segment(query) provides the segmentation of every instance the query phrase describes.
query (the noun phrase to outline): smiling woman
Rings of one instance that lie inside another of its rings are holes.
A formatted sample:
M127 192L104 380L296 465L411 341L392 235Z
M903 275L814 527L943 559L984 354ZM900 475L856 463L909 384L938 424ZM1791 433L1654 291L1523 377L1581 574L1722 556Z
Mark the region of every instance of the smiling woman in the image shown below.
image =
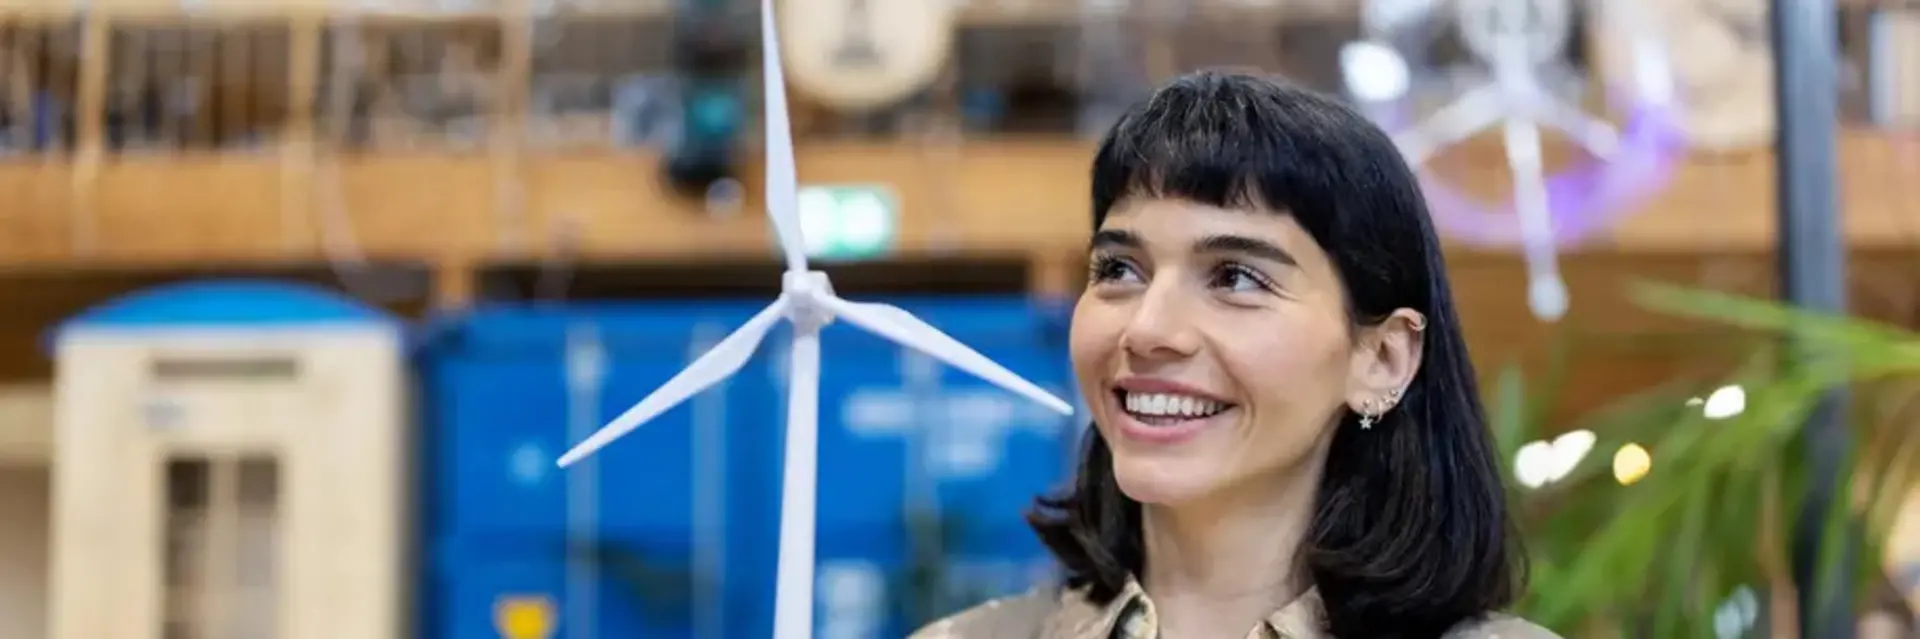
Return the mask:
M998 638L1181 639L1195 637L1308 638L1553 637L1552 633L1496 612L1516 598L1525 575L1507 514L1503 487L1432 225L1413 174L1386 135L1347 107L1305 91L1251 75L1205 72L1181 77L1129 111L1106 137L1093 161L1094 228L1089 282L1073 319L1072 359L1094 422L1075 482L1063 495L1042 500L1030 521L1070 575L1062 588L990 603L928 627L916 637Z

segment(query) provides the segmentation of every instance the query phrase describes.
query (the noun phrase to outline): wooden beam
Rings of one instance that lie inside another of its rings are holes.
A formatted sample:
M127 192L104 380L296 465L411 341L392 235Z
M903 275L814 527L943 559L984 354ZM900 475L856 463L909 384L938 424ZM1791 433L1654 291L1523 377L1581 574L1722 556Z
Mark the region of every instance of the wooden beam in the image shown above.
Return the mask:
M491 10L448 10L433 2L382 3L378 7L356 0L201 0L189 4L174 0L97 0L91 3L76 3L71 0L0 0L0 17L74 17L91 5L116 17L137 20L181 20L213 18L271 18L302 14L350 14L377 21L402 22L488 21L495 15ZM1359 3L1348 0L1293 0L1255 5L1229 0L1188 3L1183 9L1197 15L1230 17L1238 21L1292 21L1349 20L1357 15ZM1102 13L1098 10L1090 12L1079 0L973 0L963 9L961 20L971 25L1071 24ZM598 2L565 9L571 16L670 17L675 9L669 0L644 0L628 2ZM1838 0L1842 7L1920 7L1920 0ZM1137 7L1103 10L1108 15L1152 13L1154 3L1139 2Z
M451 254L444 256L433 264L433 284L431 304L432 308L449 309L460 309L469 307L477 298L479 286L479 268L482 266L460 256Z
M316 14L292 19L288 39L287 74L289 94L287 118L280 142L278 219L280 224L278 244L282 250L291 253L308 250L314 245L314 233L317 208L320 204L315 181L320 145L315 111L322 67L321 56L326 23Z
M69 247L73 256L79 258L91 256L98 245L98 213L97 209L98 179L104 153L104 132L106 108L106 77L112 53L109 46L112 33L108 17L98 13L89 13L84 18L76 106L76 157L69 181L71 209L66 214L70 224Z
M523 157L526 153L528 97L532 90L532 62L534 58L534 31L536 17L532 15L528 0L502 0L501 65L496 71L490 152L494 163L495 177L492 182L495 189L496 236L501 250L512 252L528 237L526 197Z
M0 266L56 267L90 263L171 265L323 259L316 245L289 252L282 239L283 194L283 167L274 156L183 154L163 157L124 156L95 167L57 163L0 163L0 195L37 208L0 218ZM916 144L806 144L799 152L799 170L805 183L875 183L894 189L902 206L898 249L905 254L952 254L955 250L1009 255L1082 248L1088 224L1087 164L1092 148L1082 140L975 141L935 151ZM759 166L741 167L749 197L740 215L716 217L664 187L659 156L643 153L583 152L526 155L518 161L528 229L577 228L582 260L728 259L764 255L771 245L760 199ZM534 234L514 249L500 248L499 166L485 154L390 153L338 157L340 201L360 247L371 257L433 263L450 254L478 262L537 260L551 239ZM1772 166L1768 152L1732 157L1698 158L1682 163L1667 186L1587 243L1590 250L1645 252L1764 251L1773 245ZM1856 247L1896 247L1920 245L1920 222L1911 197L1913 177L1920 168L1920 145L1889 133L1850 131L1841 142L1846 232ZM1499 145L1484 141L1454 152L1435 164L1463 193L1501 201L1508 185ZM83 260L69 252L68 235L46 231L78 225L91 207L95 251Z

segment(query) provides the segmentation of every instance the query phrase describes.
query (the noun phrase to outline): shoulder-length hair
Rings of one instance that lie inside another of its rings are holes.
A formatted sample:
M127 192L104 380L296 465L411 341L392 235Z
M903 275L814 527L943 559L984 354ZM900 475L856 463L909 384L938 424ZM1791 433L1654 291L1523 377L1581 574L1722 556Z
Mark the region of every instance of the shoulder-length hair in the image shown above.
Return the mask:
M1333 437L1309 530L1298 559L1324 601L1326 630L1342 638L1440 637L1449 627L1510 605L1523 585L1525 564L1508 514L1505 488L1451 295L1440 246L1415 176L1389 137L1352 109L1315 93L1254 75L1203 71L1180 77L1125 113L1100 144L1092 166L1093 217L1096 230L1114 204L1128 197L1176 198L1209 205L1278 211L1295 219L1331 257L1345 285L1349 314L1356 327L1377 324L1397 308L1414 308L1427 316L1422 363L1404 397L1372 430L1360 430L1352 413L1344 415ZM1067 571L1068 587L1085 588L1097 604L1109 603L1144 566L1140 505L1121 493L1113 474L1111 451L1096 429L1089 429L1075 481L1063 493L1040 499L1027 520Z

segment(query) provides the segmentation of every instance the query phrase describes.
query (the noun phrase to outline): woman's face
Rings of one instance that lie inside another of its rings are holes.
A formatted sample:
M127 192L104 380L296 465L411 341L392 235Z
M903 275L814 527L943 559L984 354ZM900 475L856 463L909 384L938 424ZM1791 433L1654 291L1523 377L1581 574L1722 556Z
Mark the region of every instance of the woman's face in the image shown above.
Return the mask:
M1291 216L1267 211L1241 211L1166 199L1137 199L1116 204L1093 239L1091 280L1075 310L1070 347L1077 377L1098 427L1113 451L1115 476L1123 492L1141 503L1172 504L1203 498L1251 481L1280 479L1307 460L1315 473L1340 412L1403 386L1401 366L1385 366L1364 332L1357 341L1346 312L1344 286L1328 255Z

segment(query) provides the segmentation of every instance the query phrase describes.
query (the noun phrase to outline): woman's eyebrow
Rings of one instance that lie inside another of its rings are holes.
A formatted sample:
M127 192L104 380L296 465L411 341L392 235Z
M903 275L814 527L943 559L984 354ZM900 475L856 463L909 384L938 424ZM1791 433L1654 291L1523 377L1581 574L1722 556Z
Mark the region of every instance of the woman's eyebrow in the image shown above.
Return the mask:
M1299 263L1292 254L1277 245L1261 239L1238 235L1223 235L1208 235L1195 241L1193 245L1193 251L1199 253L1237 253L1297 267Z
M1143 247L1144 243L1138 235L1130 231L1117 229L1103 229L1095 233L1090 242L1089 251L1098 251L1104 249L1120 248L1139 249Z

